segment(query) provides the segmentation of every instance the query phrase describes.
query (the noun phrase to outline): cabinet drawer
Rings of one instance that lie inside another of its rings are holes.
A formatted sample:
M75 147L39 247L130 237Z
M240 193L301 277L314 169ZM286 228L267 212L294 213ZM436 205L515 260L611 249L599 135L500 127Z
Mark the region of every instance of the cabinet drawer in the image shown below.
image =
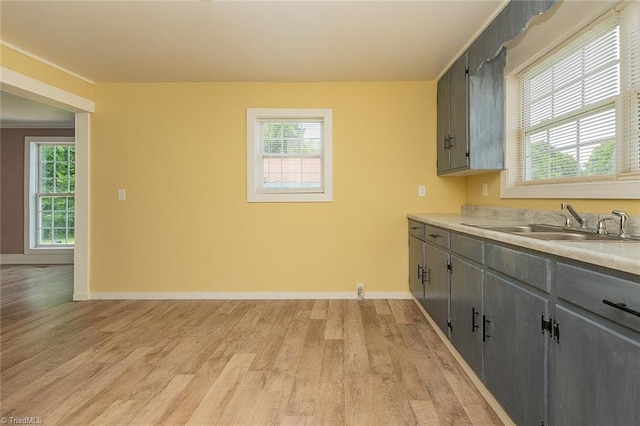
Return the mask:
M486 248L486 262L488 267L517 279L523 282L546 292L550 292L550 260L524 252L492 244L488 244Z
M449 231L444 230L440 228L429 225L425 225L425 240L448 250L450 242L450 235Z
M635 311L640 311L640 282L628 280L566 264L558 263L557 270L557 285L558 297L621 325L640 332L640 317L604 303L603 299L616 304L621 303L626 304L626 307Z
M479 263L484 263L484 246L483 241L455 233L451 233L450 242L452 251Z
M410 220L409 219L408 232L409 230L409 235L411 235L423 240L425 239L425 225L422 223L416 221Z

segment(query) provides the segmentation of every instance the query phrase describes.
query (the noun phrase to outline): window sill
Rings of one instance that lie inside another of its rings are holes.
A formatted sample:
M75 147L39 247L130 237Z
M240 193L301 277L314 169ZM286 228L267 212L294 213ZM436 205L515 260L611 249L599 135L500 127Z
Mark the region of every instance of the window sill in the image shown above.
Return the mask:
M30 255L37 255L41 254L46 255L74 255L74 247L64 247L38 247L36 248L25 248L25 254Z
M640 199L640 184L639 180L608 181L577 183L536 185L524 186L515 186L508 178L508 171L501 171L501 185L500 198L509 198L566 199Z

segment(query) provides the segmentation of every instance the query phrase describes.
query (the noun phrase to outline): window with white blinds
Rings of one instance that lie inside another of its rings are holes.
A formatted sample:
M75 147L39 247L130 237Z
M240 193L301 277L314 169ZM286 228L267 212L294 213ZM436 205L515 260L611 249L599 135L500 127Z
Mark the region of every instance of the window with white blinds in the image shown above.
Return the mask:
M517 75L521 114L518 129L519 154L516 184L550 184L556 182L614 180L631 175L640 179L640 54L637 4L632 4L619 12L611 13L586 31L579 34L558 50L536 62Z
M332 201L332 175L331 158L332 148L331 125L331 110L285 109L247 109L247 183L247 201L252 202L313 202Z

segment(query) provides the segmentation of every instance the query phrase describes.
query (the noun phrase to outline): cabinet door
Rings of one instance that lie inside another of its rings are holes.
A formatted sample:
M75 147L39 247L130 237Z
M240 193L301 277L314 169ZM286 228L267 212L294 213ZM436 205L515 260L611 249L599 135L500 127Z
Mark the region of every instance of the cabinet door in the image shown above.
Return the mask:
M481 315L483 276L483 270L459 258L454 255L451 259L452 269L450 280L451 294L450 304L451 340L455 347L480 378L482 378L482 319Z
M631 339L561 306L556 306L556 313L560 326L560 335L559 342L555 347L556 354L555 373L554 424L566 426L609 425L613 426L640 425L640 342L636 339Z
M437 169L438 173L448 170L450 165L448 143L448 138L450 130L450 124L449 119L451 111L450 106L450 93L451 73L447 72L438 82L437 91Z
M484 346L485 365L484 378L488 388L518 425L540 426L546 419L546 370L547 350L550 338L541 332L541 315L548 317L548 300L491 273L486 273L483 313L490 322L486 323L486 336Z
M424 264L424 257L425 243L419 239L413 236L409 236L409 284L411 293L424 305L425 303L425 296L423 280L422 278L425 265Z
M443 332L448 335L449 284L448 263L449 254L444 251L430 244L426 244L426 249L425 262L428 276L426 281L425 288L426 304L425 308Z
M504 93L503 89L504 83L504 66L506 58L506 49L503 49L498 57L489 62L485 62L481 68L469 77L469 151L470 155L469 164L470 168L485 170L504 169Z
M466 168L468 164L468 87L467 58L466 54L455 62L450 71L451 75L450 110L451 108L450 121L450 135L452 138L450 142L450 169Z

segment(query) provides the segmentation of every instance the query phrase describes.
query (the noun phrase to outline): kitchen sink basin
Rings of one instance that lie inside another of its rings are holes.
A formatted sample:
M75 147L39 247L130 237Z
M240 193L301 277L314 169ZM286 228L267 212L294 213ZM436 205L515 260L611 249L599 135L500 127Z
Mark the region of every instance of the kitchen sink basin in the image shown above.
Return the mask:
M469 225L481 228L501 232L513 233L554 232L563 232L562 228L557 226L550 225L536 224L524 224L522 225Z
M542 224L492 225L482 225L468 224L466 225L488 230L507 233L545 240L558 241L577 241L614 242L640 242L640 239L634 238L622 238L616 235L606 235L572 229L568 229L558 226Z

